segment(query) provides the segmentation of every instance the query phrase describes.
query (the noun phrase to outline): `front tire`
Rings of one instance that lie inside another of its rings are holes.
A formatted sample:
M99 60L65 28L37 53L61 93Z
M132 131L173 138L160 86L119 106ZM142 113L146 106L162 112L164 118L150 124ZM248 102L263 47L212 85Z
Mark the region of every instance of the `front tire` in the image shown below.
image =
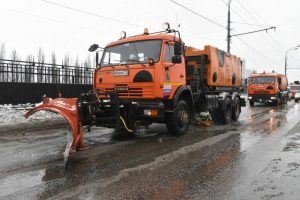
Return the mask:
M180 100L177 105L176 108L172 114L166 115L166 122L167 128L169 133L175 136L179 136L184 135L187 131L189 127L191 115L190 112L189 107L186 101L184 100Z

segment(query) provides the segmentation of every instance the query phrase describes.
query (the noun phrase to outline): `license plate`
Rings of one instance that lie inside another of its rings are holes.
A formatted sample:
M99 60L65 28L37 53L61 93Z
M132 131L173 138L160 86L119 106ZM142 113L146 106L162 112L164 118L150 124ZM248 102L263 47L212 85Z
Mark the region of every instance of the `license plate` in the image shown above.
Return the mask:
M115 70L113 73L114 76L128 76L128 70Z
M116 86L115 91L123 92L121 91L128 91L128 87L117 87Z

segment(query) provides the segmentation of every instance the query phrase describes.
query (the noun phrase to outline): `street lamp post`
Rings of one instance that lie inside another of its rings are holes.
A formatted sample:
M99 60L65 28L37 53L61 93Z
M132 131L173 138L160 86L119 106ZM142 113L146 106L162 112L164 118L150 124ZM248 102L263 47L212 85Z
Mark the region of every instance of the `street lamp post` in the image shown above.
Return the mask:
M286 51L285 56L285 77L287 74L287 56L289 52L296 50L300 47L300 45L297 45L297 46L290 48Z
M228 12L227 27L227 51L230 55L230 51L231 35L231 30L230 26L231 24L230 13L230 9L231 1L233 0L228 0L228 4L227 2L228 8Z

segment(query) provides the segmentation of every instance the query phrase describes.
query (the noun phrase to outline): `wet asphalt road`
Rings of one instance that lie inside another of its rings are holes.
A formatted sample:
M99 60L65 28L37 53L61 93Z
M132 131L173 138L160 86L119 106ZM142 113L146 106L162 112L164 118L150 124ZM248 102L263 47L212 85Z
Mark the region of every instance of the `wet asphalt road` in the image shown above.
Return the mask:
M86 133L86 141L91 146L89 150L73 154L65 166L62 154L65 147L67 128L65 124L58 122L54 125L45 129L32 126L25 129L0 132L0 199L150 199L296 199L300 199L300 105L290 101L287 107L270 107L262 105L243 108L239 121L226 125L216 124L209 128L192 126L187 134L181 137L173 137L168 134L164 125L154 124L145 134L132 137L122 137L110 129L94 128L91 133Z

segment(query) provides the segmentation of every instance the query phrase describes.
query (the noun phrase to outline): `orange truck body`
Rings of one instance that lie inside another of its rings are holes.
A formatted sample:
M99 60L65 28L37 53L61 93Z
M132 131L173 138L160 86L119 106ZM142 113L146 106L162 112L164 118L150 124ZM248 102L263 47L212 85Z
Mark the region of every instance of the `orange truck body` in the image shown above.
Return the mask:
M203 54L208 56L209 63L206 64L205 75L206 82L208 86L213 87L240 87L241 85L242 77L241 72L242 74L242 69L241 65L242 63L240 58L234 55L230 55L227 53L217 48L210 46L205 46L203 50L196 49L192 47L186 47L186 57L194 56L203 55Z
M256 73L251 75L248 79L248 87L247 89L248 93L248 97L250 104L253 104L253 102L270 102L281 103L286 102L288 93L287 87L288 85L288 81L286 76L281 74L273 73Z

